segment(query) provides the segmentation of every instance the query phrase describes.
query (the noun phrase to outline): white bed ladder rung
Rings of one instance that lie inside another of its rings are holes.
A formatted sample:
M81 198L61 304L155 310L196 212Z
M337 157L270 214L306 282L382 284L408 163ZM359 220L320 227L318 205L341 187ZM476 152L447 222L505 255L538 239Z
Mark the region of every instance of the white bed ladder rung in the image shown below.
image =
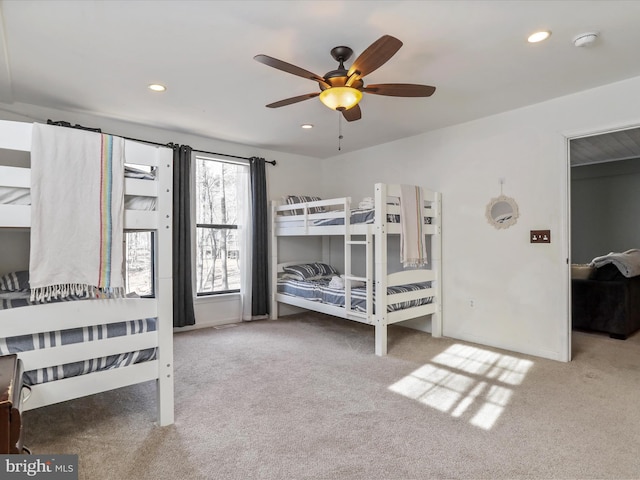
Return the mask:
M344 280L351 281L359 281L366 282L367 280L367 278L366 277L362 277L347 275L345 273Z
M359 241L353 240L348 240L346 241L347 245L365 245L369 242L366 240Z

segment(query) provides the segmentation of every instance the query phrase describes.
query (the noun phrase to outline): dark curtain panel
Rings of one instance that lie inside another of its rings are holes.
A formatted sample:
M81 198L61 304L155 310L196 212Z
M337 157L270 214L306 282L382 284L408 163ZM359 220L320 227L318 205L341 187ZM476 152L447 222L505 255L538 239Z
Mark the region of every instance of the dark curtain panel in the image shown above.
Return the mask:
M192 148L185 145L174 145L173 150L173 285L173 327L182 327L195 324L195 317L193 301L192 274L191 245L190 183L191 160Z
M267 224L268 212L266 185L265 158L251 157L250 162L250 173L253 229L252 250L253 259L251 292L252 298L252 317L269 315L268 274L268 228Z

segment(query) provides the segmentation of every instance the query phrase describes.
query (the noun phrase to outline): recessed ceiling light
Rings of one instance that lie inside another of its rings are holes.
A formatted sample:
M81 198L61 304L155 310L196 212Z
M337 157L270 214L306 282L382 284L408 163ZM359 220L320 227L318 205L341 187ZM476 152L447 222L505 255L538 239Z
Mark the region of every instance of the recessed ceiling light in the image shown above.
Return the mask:
M151 84L147 87L151 90L157 92L164 92L166 89L167 88L163 85L159 84Z
M530 43L535 43L540 42L547 39L551 35L551 31L539 31L530 35L527 40Z
M313 127L313 125L311 124L303 124L302 123L301 128L306 129L312 129Z

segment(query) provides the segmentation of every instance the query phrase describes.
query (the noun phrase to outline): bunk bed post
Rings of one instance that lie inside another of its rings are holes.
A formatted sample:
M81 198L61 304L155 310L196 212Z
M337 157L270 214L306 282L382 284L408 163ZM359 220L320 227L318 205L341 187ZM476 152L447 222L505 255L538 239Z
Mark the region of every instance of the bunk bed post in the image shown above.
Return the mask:
M375 299L376 309L374 317L375 331L375 354L379 356L387 355L387 300L386 296L387 292L387 234L386 229L387 217L386 212L387 192L387 188L386 184L378 183L375 186L375 238L374 242L375 272Z
M375 354L378 356L385 356L387 353L387 325L381 322L376 322L375 327Z
M432 315L432 337L442 337L442 251L441 228L441 192L434 192L434 201L431 206L435 213L435 218L432 218L432 222L436 222L434 226L435 231L431 238L431 268L435 275L435 279L436 293L435 297L437 305L437 309Z
M158 148L156 152L157 157L158 197L158 209L162 214L155 241L156 295L158 299L157 325L158 335L158 365L157 392L158 423L162 426L169 425L174 422L174 391L173 368L173 306L172 283L172 230L173 214L172 210L173 200L172 150L166 148Z
M270 223L271 231L271 298L270 319L274 320L278 318L278 303L276 299L277 293L277 279L278 271L277 273L278 251L278 238L276 234L276 227L275 223L277 214L276 209L279 203L276 201L271 201L271 221Z

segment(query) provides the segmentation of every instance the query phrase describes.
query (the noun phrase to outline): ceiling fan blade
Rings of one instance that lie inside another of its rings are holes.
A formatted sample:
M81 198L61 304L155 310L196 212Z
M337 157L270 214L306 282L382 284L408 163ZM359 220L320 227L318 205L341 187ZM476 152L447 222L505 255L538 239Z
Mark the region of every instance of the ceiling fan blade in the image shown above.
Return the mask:
M357 105L347 110L343 110L342 113L344 118L349 122L361 119L362 115L362 113L359 105Z
M385 63L402 47L403 43L396 38L389 35L384 35L372 44L356 58L348 72L347 76L352 76L355 72L360 78L374 71Z
M254 57L255 60L269 66L283 71L295 75L315 81L323 85L327 88L331 88L324 79L324 78L304 69L288 63L266 55L260 54Z
M401 84L383 84L369 85L361 90L364 92L379 95L405 97L429 97L435 92L436 88L431 86L412 84Z
M319 95L320 91L316 93L312 93L293 97L276 102L266 105L266 107L271 108L276 108L289 105L313 98Z

